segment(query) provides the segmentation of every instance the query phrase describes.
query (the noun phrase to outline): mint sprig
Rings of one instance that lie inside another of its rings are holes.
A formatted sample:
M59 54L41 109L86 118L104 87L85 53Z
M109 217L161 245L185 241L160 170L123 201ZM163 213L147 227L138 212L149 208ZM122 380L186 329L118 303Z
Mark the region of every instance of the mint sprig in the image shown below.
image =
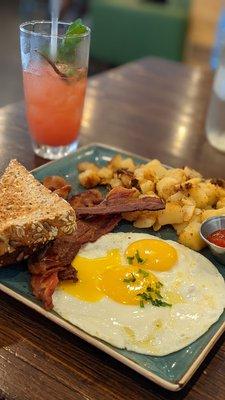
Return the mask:
M64 63L69 63L69 64L74 62L76 55L76 48L79 43L81 40L80 36L76 37L76 35L80 35L86 33L88 28L84 25L83 24L81 19L78 19L70 25L65 34L65 36L60 47L59 46L57 57L57 62Z

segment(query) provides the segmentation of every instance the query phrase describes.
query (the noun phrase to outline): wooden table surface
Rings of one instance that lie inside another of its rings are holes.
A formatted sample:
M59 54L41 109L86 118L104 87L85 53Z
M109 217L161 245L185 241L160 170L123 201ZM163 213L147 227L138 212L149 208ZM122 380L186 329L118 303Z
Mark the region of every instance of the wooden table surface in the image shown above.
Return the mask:
M150 158L159 158L162 162L174 166L190 165L210 177L225 177L225 155L211 148L205 139L204 124L211 86L211 75L200 69L158 59L148 58L110 71L90 79L85 107L80 139L80 143L100 142L117 146ZM223 400L225 391L225 355L224 336L216 345L184 390L177 393L168 392L161 388L64 330L60 328L18 302L1 293L0 308L0 399L9 400L51 400L110 400L114 399L145 400L162 399L185 400ZM23 102L0 108L0 168L2 172L9 160L16 157L30 169L46 162L33 154L27 133Z

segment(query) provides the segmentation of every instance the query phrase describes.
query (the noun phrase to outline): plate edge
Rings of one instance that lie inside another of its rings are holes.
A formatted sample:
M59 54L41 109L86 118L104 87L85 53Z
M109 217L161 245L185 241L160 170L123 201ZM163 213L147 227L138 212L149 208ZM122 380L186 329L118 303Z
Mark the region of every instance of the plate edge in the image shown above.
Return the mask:
M73 158L77 153L78 155L81 151L94 147L101 147L105 149L121 152L121 151L128 156L139 158L140 158L144 161L149 161L153 160L149 158L136 153L130 152L122 148L121 148L114 146L104 144L100 142L93 142L86 145L77 148L76 152L75 152L68 155L62 158L57 160L53 160L45 163L40 166L33 169L29 172L37 172L42 169L48 165L57 164L60 160ZM172 168L172 167L166 164L162 164L167 168Z

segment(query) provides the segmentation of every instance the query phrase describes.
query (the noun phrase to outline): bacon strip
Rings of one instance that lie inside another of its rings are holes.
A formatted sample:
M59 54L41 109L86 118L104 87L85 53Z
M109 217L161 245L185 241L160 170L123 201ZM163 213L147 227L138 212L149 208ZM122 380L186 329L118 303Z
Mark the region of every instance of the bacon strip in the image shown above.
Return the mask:
M32 291L34 295L37 299L42 300L45 309L49 310L53 308L52 300L52 296L59 282L58 276L57 272L51 274L46 276L44 275L36 275L32 276L31 281L31 285Z
M88 215L93 215L112 214L117 213L137 211L150 210L150 211L161 210L166 207L160 198L147 196L146 197L138 198L136 197L137 189L127 189L123 187L117 187L112 189L103 201L99 204L95 206L89 207L79 207L75 210L78 217L82 217Z

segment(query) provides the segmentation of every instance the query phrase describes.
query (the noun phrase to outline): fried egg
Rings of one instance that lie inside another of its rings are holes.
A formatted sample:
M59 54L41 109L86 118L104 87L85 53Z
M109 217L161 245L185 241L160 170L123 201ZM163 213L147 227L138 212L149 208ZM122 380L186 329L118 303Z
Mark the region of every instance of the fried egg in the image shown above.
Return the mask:
M107 342L116 347L154 356L163 356L181 349L193 342L207 331L212 324L216 322L223 311L225 306L225 281L211 262L200 254L173 241L166 241L147 234L135 233L110 233L100 238L94 243L89 243L83 246L71 264L77 269L78 283L65 282L61 283L53 295L54 310L65 319L86 332Z

